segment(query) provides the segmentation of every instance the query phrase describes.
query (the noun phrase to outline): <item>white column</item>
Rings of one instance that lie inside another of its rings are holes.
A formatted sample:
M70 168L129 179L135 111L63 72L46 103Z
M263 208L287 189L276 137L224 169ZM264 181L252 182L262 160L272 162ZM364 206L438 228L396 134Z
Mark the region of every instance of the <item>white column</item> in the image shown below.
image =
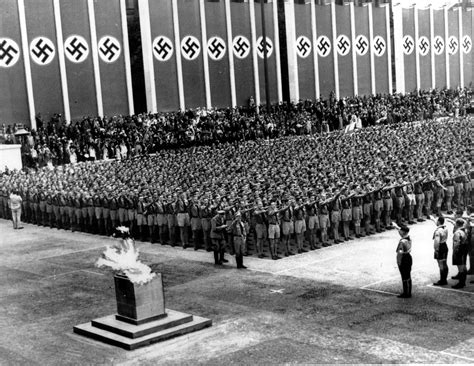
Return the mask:
M35 110L32 79L31 73L31 69L29 49L29 44L27 32L26 19L25 11L24 0L18 0L18 8L22 48L23 54L27 96L28 103L30 124L32 129L36 129Z
M370 63L371 93L376 95L375 67L375 63L373 49L373 40L374 36L373 27L373 6L372 4L368 4L368 12L369 34L369 38L370 50L369 55Z
M67 74L65 61L64 48L64 43L62 31L62 25L60 8L60 4L59 0L54 0L53 2L56 34L59 65L60 72L63 101L64 115L66 123L70 123L71 119L69 99L67 79Z
M415 41L414 39L415 45L415 62L416 82L416 86L417 90L420 90L420 57L418 47L419 32L418 15L418 8L416 4L416 2L413 6L414 22L414 33Z
M314 69L315 91L315 99L319 99L320 97L319 71L319 67L318 54L316 50L317 34L317 30L316 9L315 0L311 0L311 17L312 39L312 45L313 59Z
M129 114L132 115L134 114L134 109L133 92L131 72L130 51L129 47L128 30L127 22L126 5L126 0L120 0L121 19L122 31L122 38L124 58L125 67L128 103Z
M459 30L458 35L459 45L458 50L459 48L459 55L460 81L460 87L463 88L464 86L464 53L462 47L463 28L462 13L462 6L460 6L456 9L458 12L458 22ZM458 5L461 5L460 1Z
M254 99L257 106L261 105L260 96L259 74L258 63L258 57L256 49L257 45L256 44L256 34L255 11L255 5L254 0L249 0L250 25L251 31L252 56L253 62L254 79L255 97Z
M334 71L335 91L335 95L336 99L339 99L340 95L339 86L339 75L338 58L338 54L336 49L337 29L336 21L335 6L336 6L334 0L332 0L330 5L331 7L331 17L332 35L333 55Z
M446 74L446 87L450 89L450 63L449 65L450 59L449 61L448 44L449 33L448 28L448 9L446 5L445 5L443 10L444 18L444 36L445 50L444 48L445 54Z
M235 73L233 46L232 21L231 16L231 9L230 0L225 0L226 23L227 39L228 58L229 64L229 74L231 97L231 101L232 107L237 107L236 96Z
M392 52L391 43L391 38L390 15L390 9L389 4L384 4L385 10L386 29L387 57L387 61L388 83L388 89L389 93L392 93L393 89L392 68L392 57L391 50Z
M205 93L206 99L206 106L209 110L212 106L210 86L209 67L207 47L207 31L206 26L205 5L204 0L199 0L200 12L201 39L202 49L202 53L204 72Z
M103 111L103 105L102 92L100 70L98 51L97 44L97 37L95 15L94 0L88 0L88 6L89 24L91 37L90 42L91 40L92 58L94 71L94 75L96 95L98 115L102 118L104 114Z
M402 46L403 32L402 12L402 8L400 4L392 4L393 23L394 29L394 39L395 61L396 88L396 92L404 94L405 92L405 86L404 61L404 55Z
M299 101L299 90L298 67L298 62L296 48L296 38L295 15L295 9L294 0L289 0L286 2L284 2L287 45L288 72L290 100L295 101Z
M173 20L175 43L176 66L177 70L178 90L180 109L184 111L185 109L184 83L183 81L182 64L180 39L179 22L177 0L172 0L172 6Z
M141 38L145 83L145 87L148 112L157 113L157 108L156 93L155 76L153 59L151 31L149 7L149 0L138 0L140 22Z
M283 100L282 91L281 68L280 53L279 33L278 10L278 6L277 1L273 1L273 7L272 5L273 13L274 35L274 44L276 64L277 91L278 102L281 102Z
M355 23L355 17L354 4L355 3L351 2L349 3L350 9L350 15L351 37L351 42L352 46L351 49L352 53L353 77L353 81L354 95L358 95L358 78L357 61L357 57L355 47L356 38Z
M433 44L434 38L434 12L432 4L429 8L430 36L430 42L431 48L430 46L431 67L431 81L432 79L431 87L433 90L436 86L435 64L435 56Z

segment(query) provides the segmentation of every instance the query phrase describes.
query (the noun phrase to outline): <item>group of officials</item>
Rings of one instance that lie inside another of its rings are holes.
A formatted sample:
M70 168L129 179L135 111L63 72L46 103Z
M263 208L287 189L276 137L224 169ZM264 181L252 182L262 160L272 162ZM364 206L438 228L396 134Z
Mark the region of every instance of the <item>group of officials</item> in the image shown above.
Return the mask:
M162 151L155 155L123 160L95 163L89 162L36 171L21 171L0 177L0 216L9 219L8 199L11 191L16 190L22 199L21 212L27 222L63 229L87 231L109 235L117 225L127 225L138 238L164 244L201 247L214 252L215 264L223 264L225 251L236 255L238 268L245 268L242 257L249 252L248 238L253 235L255 254L264 258L267 245L272 259L294 254L291 243L295 244L298 253L338 243L391 228L394 220L401 228L444 211L449 214L474 204L474 171L472 167L474 124L468 118L444 122L428 121L424 123L369 127L351 135L338 132L313 136L292 137Z

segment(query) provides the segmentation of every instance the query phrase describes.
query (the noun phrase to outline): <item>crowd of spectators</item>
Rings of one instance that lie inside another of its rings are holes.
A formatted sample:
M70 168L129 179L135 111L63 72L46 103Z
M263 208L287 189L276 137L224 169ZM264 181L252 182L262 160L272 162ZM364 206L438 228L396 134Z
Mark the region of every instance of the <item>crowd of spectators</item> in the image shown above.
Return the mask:
M22 139L23 166L34 167L52 166L89 160L122 159L144 154L155 153L161 149L215 144L225 142L242 141L298 135L305 135L340 130L356 118L362 127L430 119L440 116L453 115L464 115L471 98L472 90L466 88L423 91L403 95L399 94L381 95L335 99L333 95L314 101L307 100L296 103L283 102L267 108L257 108L253 106L215 110L198 109L169 113L144 113L132 116L85 117L80 120L66 123L61 115L56 115L48 122L42 121L41 116L37 116L37 130L32 130L30 135ZM3 143L13 143L11 126L3 127Z

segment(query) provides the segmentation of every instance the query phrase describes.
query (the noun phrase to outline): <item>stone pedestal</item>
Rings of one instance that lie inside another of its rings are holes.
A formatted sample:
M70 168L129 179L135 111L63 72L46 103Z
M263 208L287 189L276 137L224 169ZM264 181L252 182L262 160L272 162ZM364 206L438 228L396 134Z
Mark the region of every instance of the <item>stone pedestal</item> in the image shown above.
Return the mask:
M117 312L116 319L124 321L132 324L139 325L151 321L166 317L164 297L162 278L162 274L156 274L155 278L147 284L141 285L132 284L126 276L120 275L115 275L114 277L117 306Z
M147 284L139 286L130 282L126 276L116 275L114 279L117 304L117 314L95 319L90 322L75 326L73 329L75 333L85 336L130 350L208 327L212 325L212 320L171 310L165 308L162 278L161 274L157 274L155 278Z

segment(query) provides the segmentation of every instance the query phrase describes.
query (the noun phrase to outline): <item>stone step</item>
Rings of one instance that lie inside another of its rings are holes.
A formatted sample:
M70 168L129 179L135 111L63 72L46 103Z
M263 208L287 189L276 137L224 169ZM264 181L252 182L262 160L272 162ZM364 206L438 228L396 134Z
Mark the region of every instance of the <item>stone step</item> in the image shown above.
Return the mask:
M154 343L167 340L171 338L197 331L212 325L212 320L196 316L193 316L193 320L189 322L136 338L130 338L93 326L91 322L78 325L73 328L74 333L88 337L109 344L123 348L127 350L133 350Z
M186 323L193 322L193 315L179 312L174 310L166 309L167 316L158 320L145 323L140 325L136 325L121 321L116 319L115 315L111 315L93 320L91 322L92 326L129 338L137 338L145 336L149 334L154 333Z

